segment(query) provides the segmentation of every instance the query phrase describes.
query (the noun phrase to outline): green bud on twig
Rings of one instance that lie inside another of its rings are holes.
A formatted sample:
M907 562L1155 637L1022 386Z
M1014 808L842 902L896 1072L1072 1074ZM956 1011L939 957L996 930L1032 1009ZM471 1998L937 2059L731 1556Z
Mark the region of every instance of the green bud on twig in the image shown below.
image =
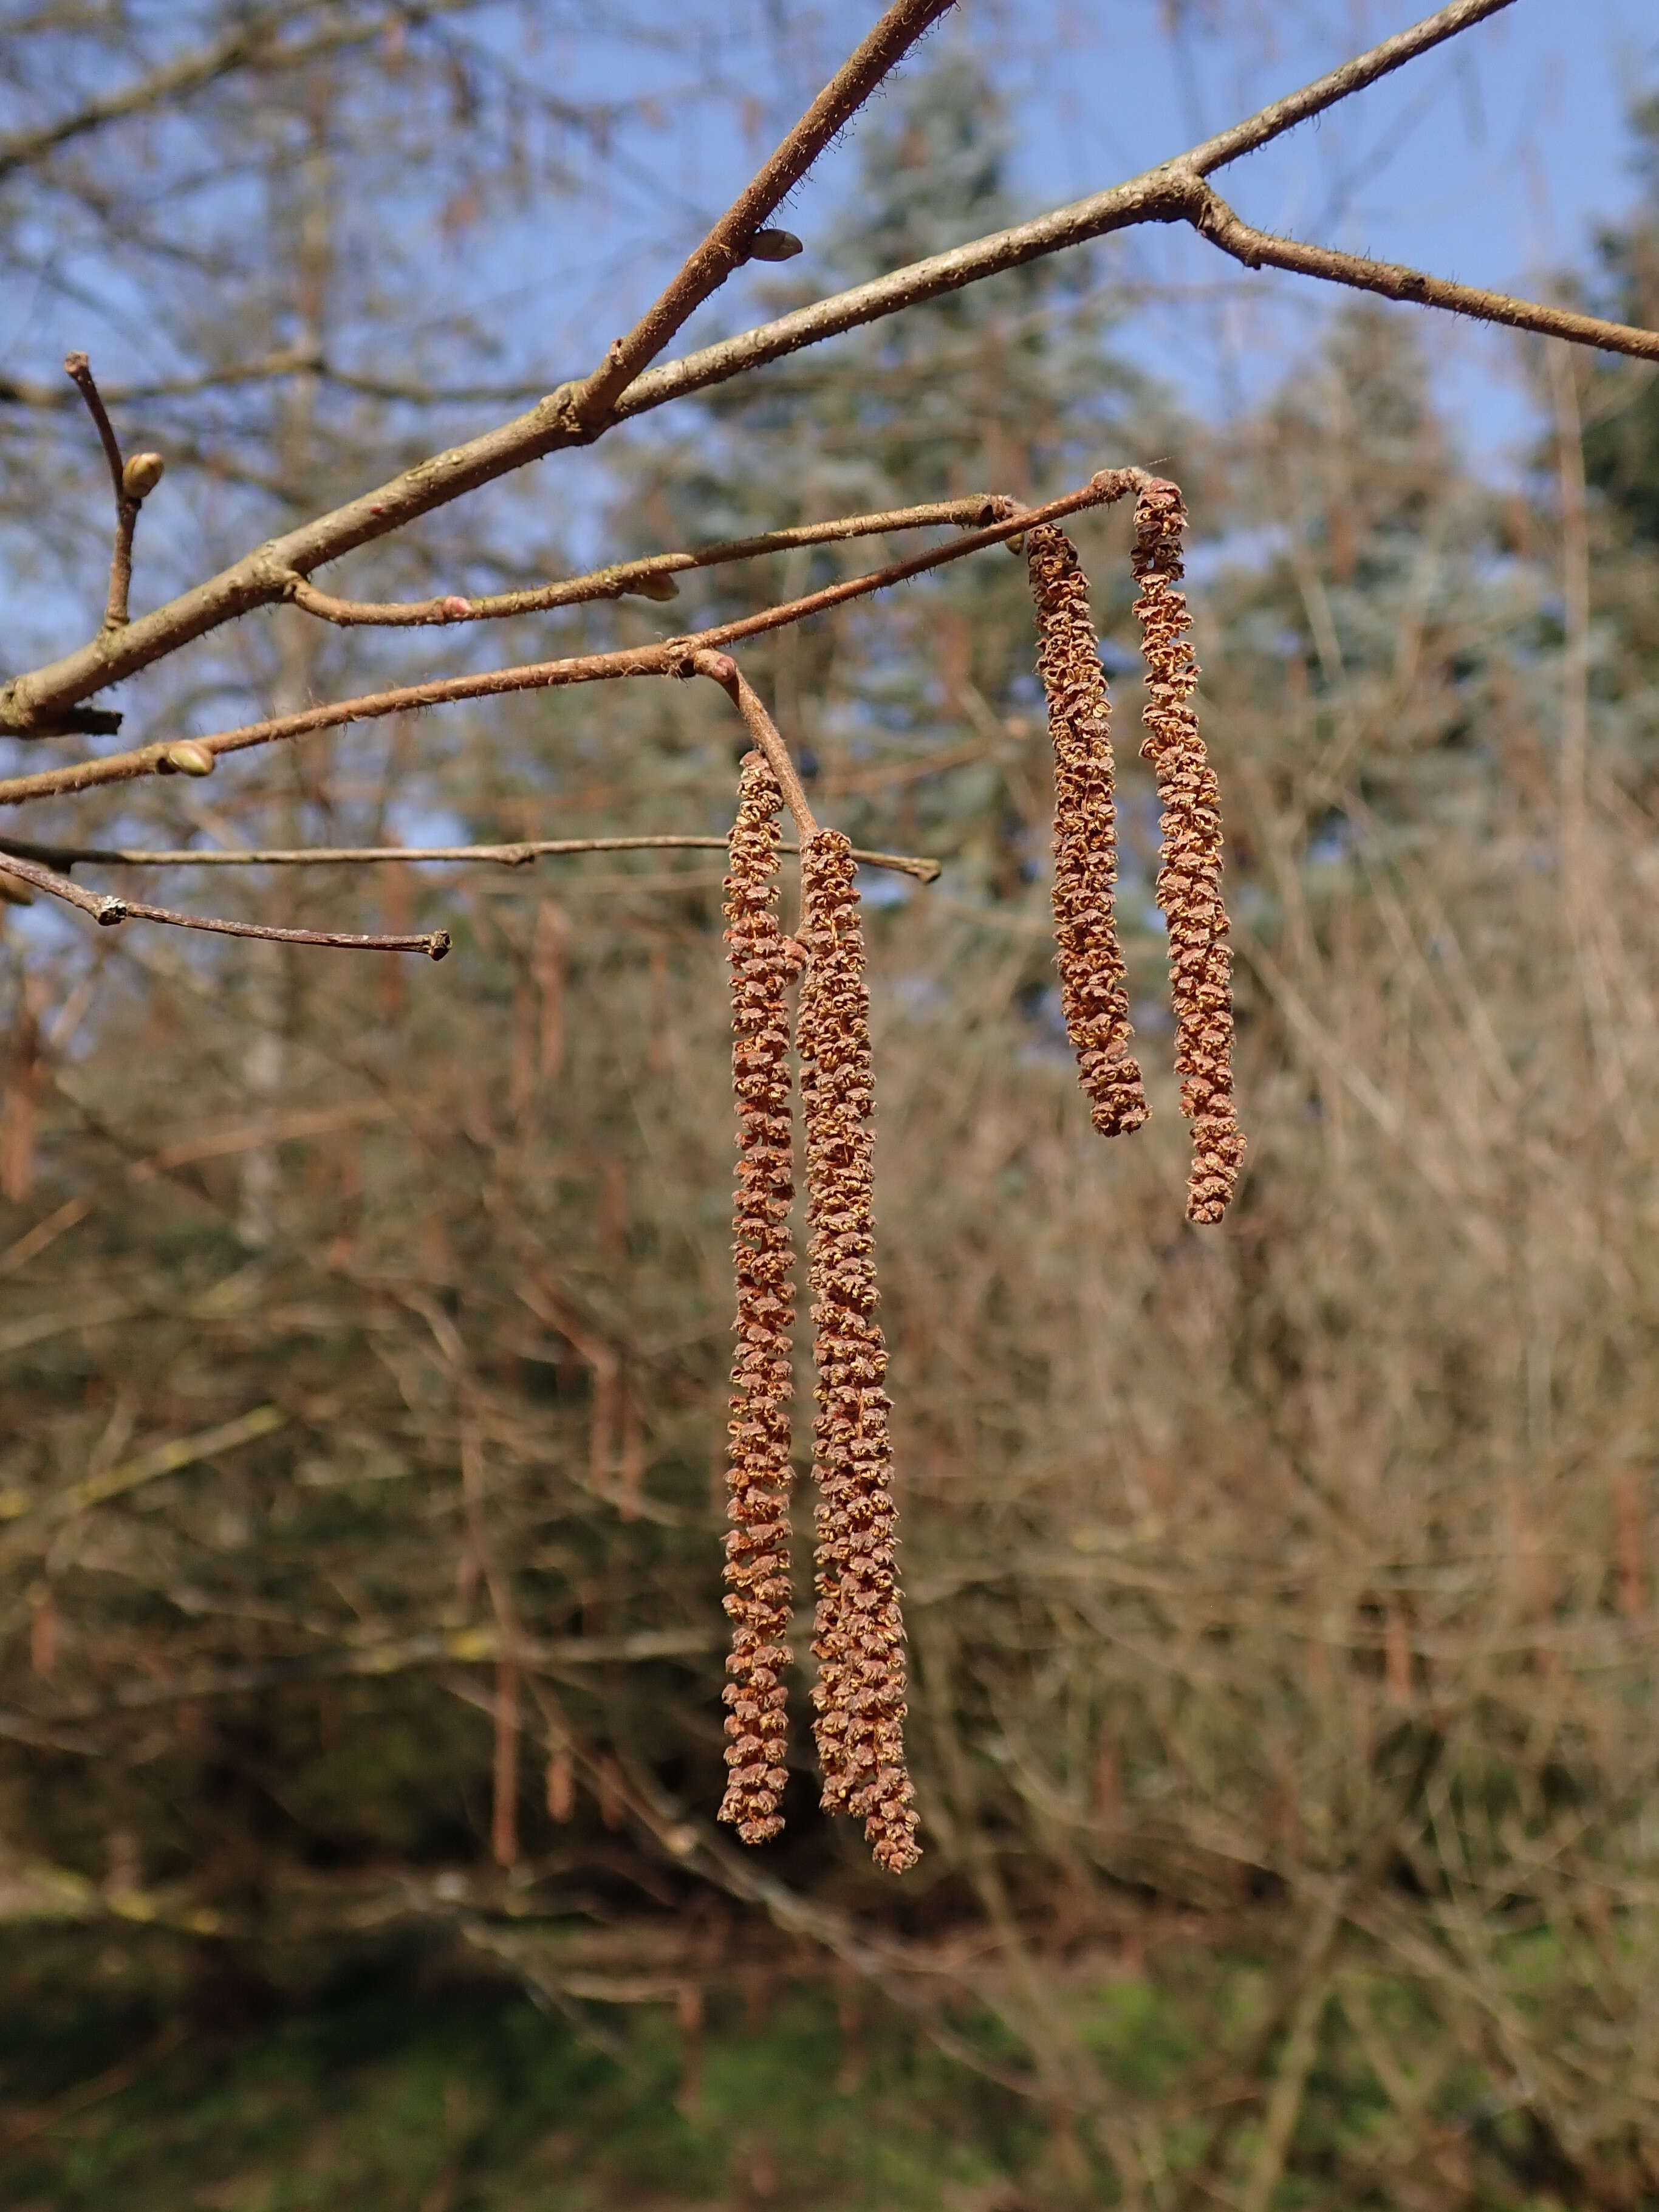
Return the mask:
M177 741L167 747L157 766L161 773L179 773L195 777L204 777L214 772L216 757L204 745L196 741Z
M126 496L141 502L157 487L164 473L165 461L161 455L154 452L145 452L132 455L125 461L122 472L122 486Z

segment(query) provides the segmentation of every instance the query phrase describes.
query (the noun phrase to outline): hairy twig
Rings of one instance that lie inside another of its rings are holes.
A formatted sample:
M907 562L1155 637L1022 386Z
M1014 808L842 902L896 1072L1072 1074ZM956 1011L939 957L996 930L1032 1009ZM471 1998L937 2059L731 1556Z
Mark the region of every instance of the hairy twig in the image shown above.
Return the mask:
M1272 267L1367 291L1394 301L1439 308L1486 322L1645 360L1659 362L1659 333L1431 276L1404 265L1377 262L1363 256L1285 239L1246 224L1195 173L1188 187L1185 216L1202 236L1249 269Z
M0 852L0 872L19 878L89 915L102 927L115 927L129 920L144 920L184 928L265 940L331 948L422 953L436 962L445 957L452 947L449 932L441 929L417 935L368 935L290 928L182 913L137 901L94 894L52 871L11 854Z
M649 556L543 586L478 597L452 593L415 602L360 602L332 597L296 574L289 596L303 611L339 626L448 626L473 621L499 619L629 595L670 599L675 592L646 589L689 570L743 561L790 549L929 526L989 523L1011 513L1014 502L1004 496L984 494L877 514L845 517L681 552Z
M692 314L745 259L750 240L819 155L927 29L950 9L955 0L896 0L700 245L631 331L611 343L604 363L568 396L567 406L573 422L590 433L604 422L629 385L657 356Z
M1163 855L1155 891L1168 923L1170 969L1176 1025L1176 1056L1183 1111L1193 1124L1194 1160L1187 1217L1195 1223L1218 1223L1234 1191L1245 1143L1235 1120L1231 1059L1232 1034L1229 924L1221 895L1221 826L1218 787L1189 702L1199 674L1187 633L1189 620L1181 581L1185 507L1175 484L1154 481L1144 488L1137 505L1133 570L1140 589L1134 608L1141 626L1148 689L1143 756L1153 761L1162 805Z
M733 1218L737 1340L731 1378L725 1608L734 1624L726 1686L728 1783L719 1817L735 1825L745 1844L766 1841L782 1829L777 1807L787 1778L785 1670L792 1656L787 1640L791 1605L789 1498L793 1479L790 1425L795 1256L790 1219L793 1195L787 991L793 965L778 924L778 816L784 797L765 756L755 751L745 757L726 884L732 1033L732 1079L739 1120Z
M0 837L0 851L63 870L78 864L150 866L356 866L378 863L483 863L517 868L542 858L641 850L726 850L728 840L720 836L665 834L488 843L441 847L398 847L222 849L191 848L155 849L64 846ZM938 880L943 865L935 859L852 848L857 863L902 873L927 884ZM785 842L778 849L793 854L802 848Z
M860 1816L878 1863L897 1874L918 1860L912 1788L903 1759L906 1663L896 1570L884 1340L877 1314L872 1191L873 1097L862 939L850 848L841 832L820 830L803 854L801 938L808 957L799 1008L799 1042L805 1125L817 1381L814 1464L820 1494L817 1511L815 1655L821 1668L814 1695L824 1807Z
M737 704L791 811L805 848L817 833L817 825L786 744L763 704L729 654L706 649L693 656L696 670L719 683Z
M214 757L352 723L444 703L586 682L696 672L696 654L811 617L1017 536L1025 527L1122 497L1147 480L1143 471L1131 469L1098 471L1087 485L1018 516L1007 517L937 548L782 605L695 634L648 645L441 679L317 707L188 741L204 754ZM162 741L131 751L0 781L0 805L64 794L162 772L171 741Z
M1087 585L1073 544L1058 527L1048 524L1028 532L1027 554L1040 641L1039 666L1048 702L1054 757L1054 878L1052 896L1063 1014L1096 1127L1107 1135L1131 1133L1144 1124L1148 1114L1139 1065L1127 1052L1131 1037L1125 965L1116 935L1115 911L1116 848L1109 696L1088 602Z
M1509 5L1511 0L1461 0L1177 157L1094 196L908 266L639 375L609 405L615 419L631 417L835 336L1029 261L1145 222L1190 222L1201 228L1212 203L1202 179ZM288 532L126 629L12 681L0 695L0 727L16 734L44 734L63 727L63 716L85 698L252 608L287 596L290 581L556 449L592 441L604 426L599 416L582 421L572 410L575 393L611 390L614 375L603 386L562 386L526 413ZM1495 318L1607 349L1650 356L1659 336L1613 322L1571 317L1487 293L1444 303L1493 319L1495 301L1518 311ZM1346 283L1376 268L1363 263L1327 272Z
M105 404L85 352L70 352L64 367L79 392L98 431L112 479L116 515L110 578L101 629L106 632L125 628L128 624L133 540L142 501L161 473L159 456L142 455L125 464Z

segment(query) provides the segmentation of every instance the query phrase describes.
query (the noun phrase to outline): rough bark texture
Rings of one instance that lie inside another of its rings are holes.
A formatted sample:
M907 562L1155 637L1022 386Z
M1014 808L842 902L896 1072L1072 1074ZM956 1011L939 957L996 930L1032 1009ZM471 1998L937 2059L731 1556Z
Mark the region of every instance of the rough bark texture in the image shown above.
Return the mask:
M734 1625L726 1686L728 1783L720 1814L750 1844L773 1838L784 1825L776 1809L787 1779L785 1669L789 1663L792 1350L794 1257L790 1218L793 1196L787 988L792 967L777 920L780 788L761 754L750 752L744 760L725 890L732 1013L732 1067L738 1122L733 1224L737 1304L732 1384L725 1607Z
M1148 684L1143 757L1153 762L1161 799L1162 859L1155 893L1166 919L1182 1109L1194 1126L1194 1164L1188 1188L1188 1218L1200 1224L1219 1222L1236 1187L1245 1142L1236 1121L1231 1073L1232 1017L1229 924L1221 894L1222 836L1218 791L1189 702L1199 672L1187 634L1189 620L1185 597L1176 587L1182 577L1182 537L1187 516L1178 488L1156 480L1142 491L1137 505L1133 562Z
M872 1210L872 1071L864 956L851 848L841 832L821 831L806 843L803 859L803 937L807 955L799 1026L808 1162L811 1278L817 1376L814 1469L817 1479L815 1653L821 1670L814 1694L825 1808L860 1816L878 1863L901 1873L917 1863L916 1819L902 1747L907 1668L896 1572L884 1344L878 1321Z
M1063 1015L1095 1127L1108 1136L1133 1132L1148 1118L1140 1069L1128 1051L1131 1036L1125 968L1115 924L1116 846L1108 690L1089 607L1087 586L1074 545L1060 528L1044 525L1027 536L1028 565L1037 618L1040 673L1047 698L1054 759L1053 906Z

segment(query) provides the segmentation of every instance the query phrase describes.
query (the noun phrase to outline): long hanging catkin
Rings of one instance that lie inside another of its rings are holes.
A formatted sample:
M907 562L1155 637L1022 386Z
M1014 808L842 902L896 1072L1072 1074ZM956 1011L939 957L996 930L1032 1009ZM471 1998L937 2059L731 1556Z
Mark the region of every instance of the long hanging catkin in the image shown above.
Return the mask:
M1028 569L1036 611L1040 673L1047 698L1054 759L1054 872L1052 897L1063 1014L1095 1127L1107 1136L1133 1132L1148 1118L1140 1069L1127 1050L1131 1036L1125 969L1114 917L1116 852L1109 695L1088 603L1087 586L1074 545L1060 528L1045 524L1027 533Z
M732 1066L738 1124L733 1223L737 1300L731 1405L725 1607L734 1625L726 1686L728 1783L719 1817L735 1825L744 1842L757 1844L781 1831L777 1806L787 1779L784 1668L789 1664L791 1434L794 1252L790 1222L793 1187L788 1024L786 991L792 967L777 921L780 787L761 754L751 751L744 761L725 888L732 1018Z
M863 946L851 846L842 833L821 830L804 843L801 937L807 954L798 1030L808 1160L810 1266L816 1363L815 1472L817 1479L815 1653L819 1663L815 1729L823 1776L823 1804L861 1817L877 1863L897 1874L917 1863L916 1819L902 1743L907 1669L896 1575L884 1340L877 1319L872 1200L873 1095Z
M1237 1184L1245 1141L1236 1122L1231 1072L1232 1017L1228 921L1221 894L1221 829L1218 788L1188 702L1198 680L1184 595L1176 588L1184 574L1181 544L1187 515L1176 486L1154 478L1141 490L1136 507L1133 568L1140 589L1135 603L1148 674L1147 737L1141 751L1154 765L1161 801L1163 854L1155 893L1166 918L1182 1109L1193 1125L1194 1161L1188 1188L1188 1219L1204 1224L1220 1221Z

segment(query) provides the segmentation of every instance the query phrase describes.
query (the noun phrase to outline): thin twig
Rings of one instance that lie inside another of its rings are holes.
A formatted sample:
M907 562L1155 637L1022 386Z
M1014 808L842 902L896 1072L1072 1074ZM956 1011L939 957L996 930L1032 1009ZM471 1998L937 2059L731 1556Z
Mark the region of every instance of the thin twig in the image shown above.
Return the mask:
M666 834L538 841L432 848L398 847L255 849L92 848L44 844L17 839L0 839L0 854L13 854L63 870L78 864L149 866L353 866L380 863L478 862L517 868L539 859L593 853L642 850L726 850L727 840L719 836ZM905 873L925 884L938 880L943 864L934 858L854 849L852 857L861 865ZM796 854L799 846L785 843L779 849Z
M1462 0L1170 162L1036 220L953 248L639 375L611 411L629 418L908 307L962 289L997 272L1142 222L1190 220L1191 178L1255 149L1509 4L1510 0ZM253 608L285 597L289 576L307 574L559 448L591 442L599 431L576 420L571 405L578 386L564 386L509 422L424 461L386 483L275 539L118 635L98 639L0 690L0 728L19 735L45 735L62 728L64 714L82 700ZM1577 341L1625 349L1628 327L1608 323L1567 332Z
M822 92L631 331L611 343L604 363L569 395L568 411L574 423L591 433L604 425L624 390L744 259L747 244L833 139L925 31L954 4L954 0L896 0Z
M432 626L514 617L567 605L619 598L654 580L690 570L763 556L781 550L928 526L988 523L1013 511L1013 501L1000 495L984 494L882 513L841 518L690 550L646 556L550 585L483 597L449 594L416 602L374 603L343 599L320 591L307 579L295 574L289 586L289 600L307 612L339 626Z
M818 827L785 743L764 707L729 654L707 649L693 656L696 670L719 683L732 699L777 780L804 844L816 836Z
M1531 301L1428 275L1407 266L1377 262L1362 256L1288 240L1249 226L1194 173L1189 179L1188 218L1202 236L1249 268L1269 266L1370 292L1389 299L1462 313L1483 321L1651 361L1659 361L1659 331L1613 324L1559 307Z
M65 357L64 370L76 385L98 430L112 479L116 513L116 523L109 583L102 627L106 632L127 627L133 539L142 499L131 495L125 481L123 455L85 352L72 351Z
M318 946L403 952L422 952L435 962L445 957L451 948L450 933L441 929L421 935L364 935L282 927L181 913L143 902L90 893L55 872L12 854L0 852L0 871L20 878L92 916L101 927L113 927L132 919L241 937Z
M1117 500L1150 480L1141 470L1101 471L1079 489L902 562L708 630L650 645L442 679L324 705L189 741L200 750L218 757L333 727L441 704L575 684L645 676L690 674L697 651L727 645L824 612L1006 540L1032 525ZM125 781L159 772L170 741L160 741L141 749L0 781L0 805Z
M1364 53L1195 147L1183 158L1186 164L1202 176L1241 158L1510 5L1514 0L1458 0L1371 48Z
M123 457L105 405L91 370L88 355L76 350L66 356L64 368L79 392L98 431L110 472L114 495L118 506L125 494L122 479Z

